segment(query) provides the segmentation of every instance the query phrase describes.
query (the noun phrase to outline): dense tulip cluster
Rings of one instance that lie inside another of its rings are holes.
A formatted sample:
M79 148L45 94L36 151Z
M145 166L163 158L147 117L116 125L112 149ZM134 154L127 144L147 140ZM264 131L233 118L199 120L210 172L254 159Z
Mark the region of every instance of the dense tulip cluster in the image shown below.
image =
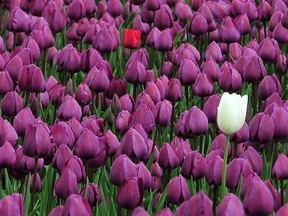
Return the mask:
M288 207L286 194L288 174L288 161L286 143L288 139L288 97L287 84L288 2L280 0L241 1L177 0L11 0L0 2L0 164L0 215L85 215L135 215L223 216L227 215L244 216L287 215Z

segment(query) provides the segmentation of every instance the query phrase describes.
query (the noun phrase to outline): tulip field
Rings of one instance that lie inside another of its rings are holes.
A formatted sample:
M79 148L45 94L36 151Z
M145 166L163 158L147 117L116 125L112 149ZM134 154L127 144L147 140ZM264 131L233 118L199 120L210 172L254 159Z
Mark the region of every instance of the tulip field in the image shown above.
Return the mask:
M1 0L0 6L0 216L7 216L170 216L288 216L288 145L288 0L70 0Z

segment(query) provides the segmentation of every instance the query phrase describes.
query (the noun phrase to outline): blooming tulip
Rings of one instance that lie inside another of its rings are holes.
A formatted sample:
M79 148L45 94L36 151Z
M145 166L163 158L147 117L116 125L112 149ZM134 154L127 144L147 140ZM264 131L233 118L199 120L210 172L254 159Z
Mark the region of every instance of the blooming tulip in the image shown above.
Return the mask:
M244 123L246 116L248 97L247 95L241 96L234 93L232 94L225 92L222 96L218 107L217 120L218 125L221 131L229 135L236 132L241 129Z

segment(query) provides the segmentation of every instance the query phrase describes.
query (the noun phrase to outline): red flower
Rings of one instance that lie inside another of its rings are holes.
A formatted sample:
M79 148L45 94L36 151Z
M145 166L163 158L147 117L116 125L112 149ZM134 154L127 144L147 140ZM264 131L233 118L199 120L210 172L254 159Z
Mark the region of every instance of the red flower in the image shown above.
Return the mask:
M140 44L141 40L141 35L140 30L126 29L124 29L123 44L124 47L126 48L133 49L137 48Z

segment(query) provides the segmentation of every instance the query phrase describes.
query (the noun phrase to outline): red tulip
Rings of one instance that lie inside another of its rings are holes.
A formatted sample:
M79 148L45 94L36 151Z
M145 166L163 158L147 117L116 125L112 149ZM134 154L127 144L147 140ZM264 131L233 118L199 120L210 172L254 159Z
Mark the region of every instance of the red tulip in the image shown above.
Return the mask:
M139 30L129 29L124 29L123 44L124 47L127 48L131 49L135 49L140 45L141 41L141 32Z

